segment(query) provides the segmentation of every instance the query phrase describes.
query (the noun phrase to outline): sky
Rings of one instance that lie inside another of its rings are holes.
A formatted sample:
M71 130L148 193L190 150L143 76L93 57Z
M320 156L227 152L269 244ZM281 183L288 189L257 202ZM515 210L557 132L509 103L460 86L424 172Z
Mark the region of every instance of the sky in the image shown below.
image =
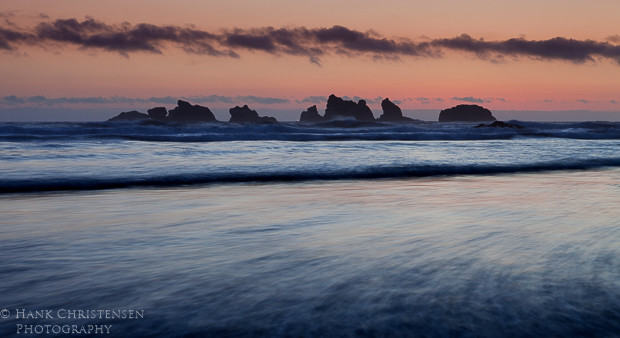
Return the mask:
M228 108L246 103L262 115L276 116L280 120L297 120L299 113L315 103L321 113L330 94L353 99L366 99L377 118L381 113L380 102L386 96L401 106L408 117L435 121L440 110L460 104L479 104L493 111L499 119L544 120L620 120L620 0L540 0L502 1L478 0L410 1L375 1L219 0L137 1L1 0L0 13L0 121L38 120L42 121L103 120L130 109L142 111L158 105L173 109L178 98L210 107L219 119L228 120Z

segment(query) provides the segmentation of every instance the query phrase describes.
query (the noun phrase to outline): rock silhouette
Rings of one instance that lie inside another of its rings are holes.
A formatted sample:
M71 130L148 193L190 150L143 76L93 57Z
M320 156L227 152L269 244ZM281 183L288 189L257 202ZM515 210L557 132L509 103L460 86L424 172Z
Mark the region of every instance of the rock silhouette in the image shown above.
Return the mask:
M475 122L496 121L496 118L492 115L491 111L485 108L478 105L468 105L462 104L454 107L442 110L439 115L439 122L455 122L460 121L471 122Z
M474 127L477 128L489 127L498 128L508 128L519 129L523 129L526 127L516 124L507 123L502 121L496 121L490 124L480 124Z
M164 107L157 107L149 109L147 111L149 118L154 120L161 121L165 121L167 117L166 117L168 113L167 109Z
M155 107L148 110L148 115L137 111L123 112L107 121L126 121L147 120L147 122L159 123L166 122L182 122L186 123L193 122L217 122L215 117L208 107L197 105L193 105L186 101L178 100L177 105L178 106L168 112L165 107ZM229 110L231 115L230 122L245 123L278 123L277 118L266 116L259 116L257 112L245 105L242 107L237 106Z
M261 117L256 111L251 109L246 105L242 107L236 106L228 110L231 116L229 122L240 123L277 123L277 121L274 117L264 116Z
M320 115L316 105L311 106L301 113L299 121L312 123L329 121L336 122L342 120L352 120L366 122L378 121L383 122L406 122L415 120L404 116L400 107L386 98L381 102L382 114L377 120L365 100L361 99L357 103L351 100L345 100L332 94L328 98L324 116ZM177 105L174 109L167 111L165 107L156 107L149 109L146 114L134 110L121 113L107 121L129 121L146 120L159 123L166 122L217 122L216 118L208 107L193 105L186 101L178 100ZM489 109L476 105L468 105L462 104L454 107L442 110L439 115L439 122L450 122L455 121L478 122L497 121ZM255 111L246 105L229 108L230 117L229 122L238 123L278 123L275 117L261 116ZM487 125L481 123L478 127L523 128L521 126L498 121L498 123Z
M308 110L302 112L299 119L300 122L319 122L324 121L325 118L319 114L316 105L312 106L306 109Z
M379 118L378 121L392 122L413 121L413 119L403 116L402 112L399 106L390 101L389 98L385 98L382 102L381 105L383 113Z
M132 111L126 112L122 112L118 115L107 120L108 121L112 122L125 121L129 121L148 120L149 118L150 117L146 114L134 110Z
M375 120L371 110L366 104L366 100L359 100L357 104L354 101L346 100L331 94L328 99L324 117L329 120L344 118L353 118L360 121L371 121Z
M217 121L214 115L209 108L203 106L197 105L193 105L186 101L178 100L177 105L174 109L170 110L167 119L168 121L183 122L212 122Z

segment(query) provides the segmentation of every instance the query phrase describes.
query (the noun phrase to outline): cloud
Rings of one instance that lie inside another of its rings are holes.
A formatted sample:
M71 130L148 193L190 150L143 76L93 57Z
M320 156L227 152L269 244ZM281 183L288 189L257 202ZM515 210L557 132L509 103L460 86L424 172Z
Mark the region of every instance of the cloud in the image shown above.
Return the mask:
M236 100L240 101L265 104L281 104L288 103L291 101L288 99L272 97L268 97L248 96L238 96Z
M311 34L309 36L321 44L326 44L333 43L347 51L354 52L372 52L381 55L387 54L404 55L420 55L429 53L425 47L414 43L406 39L399 41L382 37L373 32L367 32L365 33L349 29L342 26L332 26L334 27L310 30Z
M580 40L557 37L546 40L527 40L523 38L513 38L502 41L485 41L482 39L475 39L466 34L463 34L457 37L449 39L438 39L431 42L432 45L453 50L460 50L474 53L478 55L482 58L486 58L492 53L496 53L502 56L524 56L549 60L561 60L570 61L576 63L582 63L586 61L594 61L594 56L610 58L620 63L620 46L614 45L607 42L599 42L592 40Z
M18 97L14 95L6 96L0 99L0 104L9 105L16 105L29 104L50 106L68 104L99 104L122 103L127 103L146 102L146 99L130 98L116 96L104 98L105 97L68 97L48 98L41 95L26 97Z
M213 43L217 40L216 36L207 32L190 28L184 28L176 26L158 26L144 23L136 25L125 23L121 25L109 25L91 18L81 21L74 19L57 20L50 22L42 22L37 25L34 31L39 43L48 41L75 45L79 47L101 49L120 53L125 55L130 52L145 52L161 54L165 43L178 45L186 51L191 53L206 54L216 56L231 54L224 50L218 50L213 47Z
M272 97L251 96L253 95L245 96L237 96L233 97L229 96L209 95L211 96L196 96L184 97L182 98L193 102L202 103L216 102L227 103L231 104L240 102L244 103L275 104L279 104L288 103L291 101L288 99Z
M461 101L473 103L481 103L488 102L481 98L477 98L470 96L466 97L453 97L450 99L457 101Z
M299 104L303 103L320 104L326 102L328 98L325 96L308 96L310 97L306 97L301 100L296 100L295 102Z
M612 35L606 38L608 39L605 40L615 43L620 43L620 35L616 34L617 35Z
M260 50L270 52L275 52L277 48L275 43L269 36L259 35L258 36L246 34L231 34L226 37L226 42L229 46L236 47L242 47L246 48L250 50Z
M172 96L143 98L118 96L104 97L62 97L50 98L41 95L26 97L19 97L15 95L11 95L0 98L0 105L11 106L61 106L81 104L96 105L101 105L120 104L127 105L150 104L159 104L172 105L176 104L178 99L182 99L196 103L224 103L233 104L237 103L252 104L278 104L289 103L290 99L271 97L251 96L221 96L217 95L203 96L173 97Z
M24 33L7 28L0 27L0 50L14 50L16 49L15 45L22 44L31 44L37 41L37 38L34 34Z
M0 11L0 18L10 18L15 17L15 11Z
M10 96L4 96L0 102L11 105L20 104L26 103L24 102L26 101L22 98L18 97L14 95L10 95Z
M151 97L146 100L149 102L159 104L174 104L177 102L178 98L170 96L165 96L167 97Z
M610 100L610 103L615 104L617 104L617 101L615 100Z
M426 37L418 41L403 37L386 37L375 31L360 31L341 26L311 28L301 27L273 27L224 29L211 32L190 27L144 23L134 24L129 23L111 24L88 17L81 21L74 18L50 20L41 15L33 28L26 29L5 24L0 26L0 49L13 51L25 46L39 46L45 48L56 46L60 48L71 45L81 49L105 50L127 56L136 52L162 54L171 47L179 48L187 53L213 56L239 58L242 50L268 53L276 55L290 55L307 57L310 62L319 64L324 55L341 55L349 57L366 56L373 60L399 60L403 57L439 58L447 51L471 53L491 62L503 62L505 57L524 57L547 60L560 60L578 63L600 59L610 59L620 63L620 46L612 43L620 43L620 36L612 35L605 41L583 40L561 37L544 40L527 40L521 37L495 41L474 38L466 34L451 38L431 39Z
M493 98L489 97L485 98L478 98L470 96L466 97L452 97L451 100L461 101L475 103L491 103L497 101L503 102L507 102L508 101L504 98ZM437 99L440 100L442 99ZM437 101L440 102L442 101Z
M591 102L588 100L583 99L579 99L577 101L582 103L586 103L586 104Z
M435 98L419 97L415 97L417 98L413 99L419 103L424 104L439 103L445 101L441 98ZM412 101L411 97L410 99L409 97L408 101Z

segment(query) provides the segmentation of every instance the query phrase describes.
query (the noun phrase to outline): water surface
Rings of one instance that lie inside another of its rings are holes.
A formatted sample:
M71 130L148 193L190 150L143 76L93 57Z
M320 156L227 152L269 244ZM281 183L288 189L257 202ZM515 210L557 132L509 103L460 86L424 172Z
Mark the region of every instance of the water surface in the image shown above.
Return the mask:
M620 172L617 168L600 170L415 178L223 184L0 195L0 288L0 306L9 309L144 309L144 319L84 320L5 319L0 324L1 335L15 334L16 324L109 324L114 335L174 336L192 335L237 336L487 336L617 336L620 332L620 220L617 205L620 189Z

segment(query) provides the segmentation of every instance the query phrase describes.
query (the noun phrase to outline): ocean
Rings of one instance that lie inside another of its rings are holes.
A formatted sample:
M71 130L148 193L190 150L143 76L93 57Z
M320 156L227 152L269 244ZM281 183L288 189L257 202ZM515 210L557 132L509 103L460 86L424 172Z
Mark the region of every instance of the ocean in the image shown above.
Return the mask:
M0 336L209 336L218 337L273 336L517 337L620 336L620 122L512 122L525 128L475 128L476 124L424 122L389 124L336 121L313 125L290 123L251 125L221 123L191 124L86 122L82 123L0 123Z

